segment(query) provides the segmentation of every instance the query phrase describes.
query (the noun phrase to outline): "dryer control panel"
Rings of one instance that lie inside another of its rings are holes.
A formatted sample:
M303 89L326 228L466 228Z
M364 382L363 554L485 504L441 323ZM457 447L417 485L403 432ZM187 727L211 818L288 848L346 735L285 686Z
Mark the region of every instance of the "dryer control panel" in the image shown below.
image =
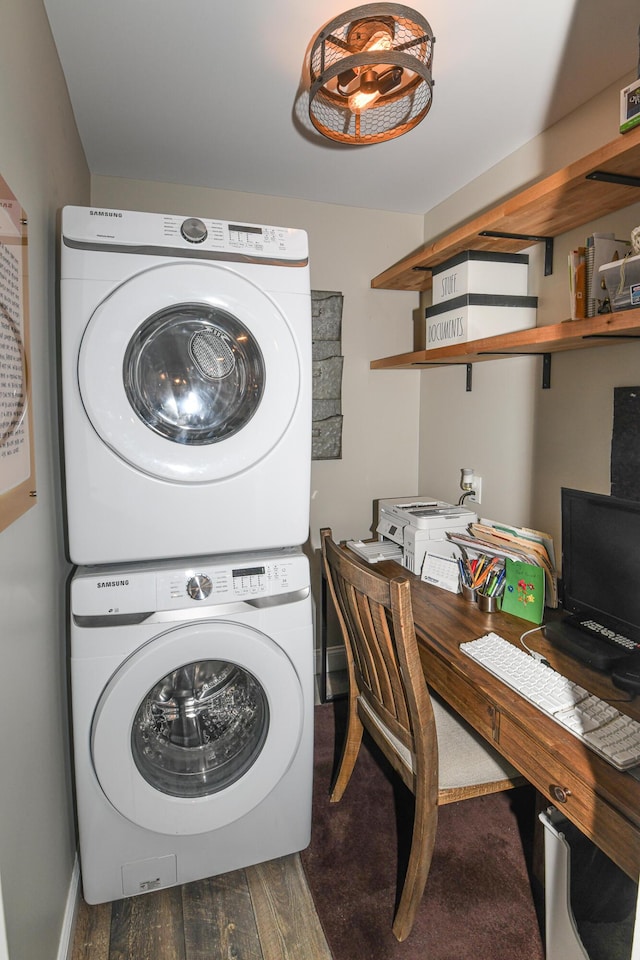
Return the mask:
M194 609L273 597L309 588L310 583L309 562L298 548L286 548L254 555L214 557L204 557L184 562L180 567L169 561L158 564L144 563L101 568L98 574L94 568L79 568L72 581L71 590L72 613L74 617L118 616Z

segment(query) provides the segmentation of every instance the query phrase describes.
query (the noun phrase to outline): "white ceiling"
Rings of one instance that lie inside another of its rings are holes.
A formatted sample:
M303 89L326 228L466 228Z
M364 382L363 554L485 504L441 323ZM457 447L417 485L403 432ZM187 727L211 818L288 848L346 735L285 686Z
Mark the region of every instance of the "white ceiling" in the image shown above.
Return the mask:
M636 0L443 0L415 0L411 5L428 19L435 36L433 106L424 121L412 131L388 143L355 147L339 145L321 137L309 124L303 80L305 55L321 26L350 7L350 3L321 0L44 0L67 82L91 174L160 181L414 213L426 211L601 90L637 68L640 6Z

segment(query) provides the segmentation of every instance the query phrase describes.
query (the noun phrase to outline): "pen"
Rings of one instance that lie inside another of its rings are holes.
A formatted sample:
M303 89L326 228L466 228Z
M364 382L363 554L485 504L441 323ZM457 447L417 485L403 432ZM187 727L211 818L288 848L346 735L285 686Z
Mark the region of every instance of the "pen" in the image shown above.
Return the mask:
M457 558L457 560L461 581L464 585L469 585L469 576L465 566L464 562L461 558Z
M490 596L494 596L497 590L499 582L499 578L497 574L493 576L488 592Z
M491 573L497 562L497 558L494 557L483 570L480 575L481 576L475 578L474 583L475 586L479 586L487 581Z
M472 578L471 585L476 586L480 576L486 558L481 554L472 564Z
M498 576L498 577L494 592L494 595L499 595L502 593L504 586L504 582L506 578L506 571L504 567L503 567Z

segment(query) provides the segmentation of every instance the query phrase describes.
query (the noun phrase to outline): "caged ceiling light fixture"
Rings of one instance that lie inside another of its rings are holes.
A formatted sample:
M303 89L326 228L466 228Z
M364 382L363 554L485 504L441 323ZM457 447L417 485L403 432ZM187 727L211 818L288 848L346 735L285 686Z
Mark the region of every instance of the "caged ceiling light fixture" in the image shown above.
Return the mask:
M309 115L314 127L327 138L347 144L374 144L395 138L411 130L425 117L431 106L433 85L432 70L434 39L430 25L420 14L408 7L393 3L374 3L357 7L331 20L319 33L312 45L309 61L310 84L309 99Z

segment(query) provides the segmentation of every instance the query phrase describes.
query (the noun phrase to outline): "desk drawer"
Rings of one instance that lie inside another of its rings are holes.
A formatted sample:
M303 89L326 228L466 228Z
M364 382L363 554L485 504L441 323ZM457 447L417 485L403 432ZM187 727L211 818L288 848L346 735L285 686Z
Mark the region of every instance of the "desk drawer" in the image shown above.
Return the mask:
M496 725L497 715L493 702L476 687L456 673L449 664L442 660L439 656L421 645L419 650L424 672L429 687L441 696L470 724L489 741L497 741L498 734Z
M621 775L603 768L603 763L575 738L488 674L478 672L484 684L495 684L497 701L475 681L467 678L454 662L448 662L433 648L421 643L419 649L424 672L430 687L440 695L526 777L533 786L556 806L635 881L640 874L640 831L622 812L604 799L603 795L615 795L611 779ZM476 669L476 665L463 662L464 671ZM529 728L533 735L527 733L525 727Z
M420 646L420 657L428 685L445 700L473 727L486 739L497 744L498 736L497 723L499 719L493 702L476 687L456 674L451 667L430 650Z
M535 787L557 807L587 836L591 839L635 881L640 873L640 839L636 827L597 793L597 781L594 775L590 783L585 782L590 772L590 751L576 740L561 748L563 758L569 761L574 754L575 766L558 760L558 754L549 752L539 741L532 739L515 720L503 713L499 722L499 749L527 778ZM586 775L584 779L574 773L574 769ZM563 736L572 736L561 731Z

